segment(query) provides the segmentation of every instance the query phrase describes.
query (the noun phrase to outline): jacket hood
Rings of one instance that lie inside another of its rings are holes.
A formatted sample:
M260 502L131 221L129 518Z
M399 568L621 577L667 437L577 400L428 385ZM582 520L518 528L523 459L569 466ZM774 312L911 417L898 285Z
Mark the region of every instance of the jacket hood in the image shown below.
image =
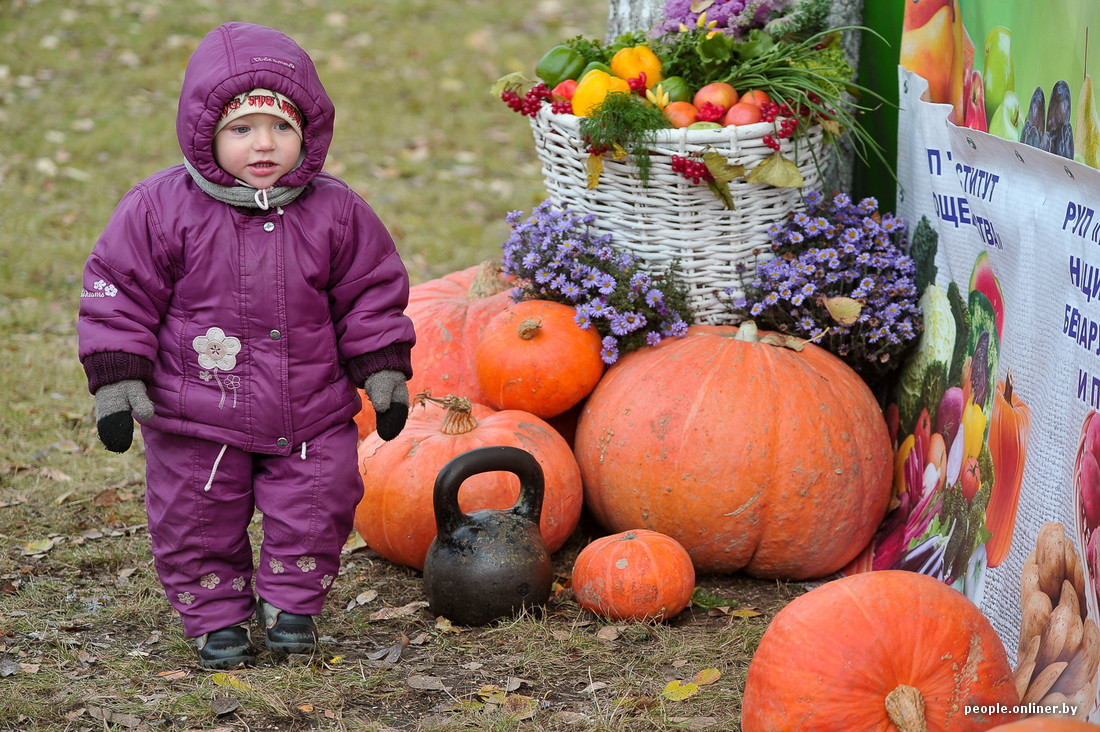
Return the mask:
M295 103L305 118L303 137L304 158L300 166L284 176L276 183L281 186L296 187L308 185L322 170L332 138L335 109L308 54L290 37L271 28L233 21L208 32L188 61L181 90L176 123L178 141L185 158L207 181L224 186L236 185L234 178L219 167L214 160L212 145L214 131L222 109L234 96L255 88L265 88L280 92Z

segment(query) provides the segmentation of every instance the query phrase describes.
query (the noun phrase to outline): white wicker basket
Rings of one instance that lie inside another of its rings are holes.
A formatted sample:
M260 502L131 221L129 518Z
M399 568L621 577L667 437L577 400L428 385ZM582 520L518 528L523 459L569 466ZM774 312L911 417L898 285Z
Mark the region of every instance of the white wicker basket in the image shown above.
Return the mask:
M691 183L672 170L672 155L683 157L712 149L723 153L731 165L743 165L748 172L774 152L762 139L775 130L771 122L706 130L671 129L659 132L650 151L651 167L647 185L642 182L630 158L620 161L604 157L604 170L596 187L588 188L588 150L579 133L581 118L567 114L555 114L546 105L530 120L549 198L577 214L594 214L593 230L612 234L612 244L629 250L659 269L677 260L696 322L714 324L738 322L723 302L725 288L731 288L735 297L744 295L742 281L752 277L756 261L770 258L768 228L802 206L801 191L820 187L820 166L824 164L821 127L814 127L797 142L783 140L780 152L796 162L805 182L802 189L748 183L741 177L728 184L735 208L727 209L706 185ZM744 274L738 273L738 263L745 266Z

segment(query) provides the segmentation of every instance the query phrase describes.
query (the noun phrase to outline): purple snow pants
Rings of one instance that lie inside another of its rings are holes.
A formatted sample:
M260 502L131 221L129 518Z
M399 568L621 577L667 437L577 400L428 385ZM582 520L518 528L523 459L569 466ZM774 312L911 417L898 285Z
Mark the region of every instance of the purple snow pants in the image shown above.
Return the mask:
M351 422L323 433L287 457L251 453L209 441L141 428L146 448L146 504L156 570L170 603L180 613L186 635L194 637L247 620L254 611L253 577L258 595L279 608L295 614L318 615L340 567L340 552L351 531L355 508L364 491L357 464L357 427ZM247 530L255 509L261 512L263 534L258 567L253 567L253 552Z

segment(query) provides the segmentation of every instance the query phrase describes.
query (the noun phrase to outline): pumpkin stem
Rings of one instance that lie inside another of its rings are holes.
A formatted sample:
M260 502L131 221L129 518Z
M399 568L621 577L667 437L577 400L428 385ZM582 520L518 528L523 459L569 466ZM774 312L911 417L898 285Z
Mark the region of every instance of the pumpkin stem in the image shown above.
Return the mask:
M541 320L536 318L527 318L519 325L517 333L520 338L524 340L529 340L535 337L541 328Z
M900 732L928 732L925 714L925 702L921 693L917 688L904 684L900 684L885 697L885 707L890 719Z
M413 399L413 404L422 405L431 402L445 408L447 411L440 429L445 434L452 435L463 434L471 431L479 425L472 413L472 404L468 398L450 395L441 398L432 396L427 392L420 392Z
M733 338L738 341L755 342L759 342L759 335L758 328L754 321L750 320L746 320L739 325L736 333Z
M1013 386L1013 380L1011 371L1006 372L1005 385L1003 392L1003 397L1005 401L1010 407L1012 406Z
M737 331L733 337L735 340L753 343L759 343L784 348L798 352L803 351L805 341L786 334L769 332L761 336L757 325L751 320L746 320L739 325Z
M468 299L473 300L489 297L510 288L511 284L501 275L501 271L497 262L491 259L486 259L479 264L467 293Z

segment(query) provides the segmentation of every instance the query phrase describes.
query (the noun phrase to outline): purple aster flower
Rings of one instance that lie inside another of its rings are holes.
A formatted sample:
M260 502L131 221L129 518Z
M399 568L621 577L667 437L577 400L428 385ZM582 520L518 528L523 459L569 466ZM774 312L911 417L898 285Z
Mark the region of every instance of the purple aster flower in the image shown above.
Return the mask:
M604 362L610 365L616 362L619 356L619 352L616 339L611 336L607 336L602 339L601 348L601 357Z

